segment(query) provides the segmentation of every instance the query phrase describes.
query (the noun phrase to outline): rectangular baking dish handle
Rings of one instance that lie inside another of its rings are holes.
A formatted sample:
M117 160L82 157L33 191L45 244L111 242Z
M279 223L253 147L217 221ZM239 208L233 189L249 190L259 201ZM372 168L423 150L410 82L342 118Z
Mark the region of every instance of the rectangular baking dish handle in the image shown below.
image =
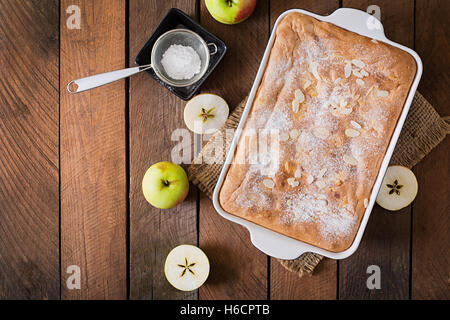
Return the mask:
M362 34L368 37L375 38L373 39L387 40L382 23L376 18L372 15L360 10L349 8L340 8L335 11L330 15L324 18L325 20L333 23L343 28L356 33Z
M252 242L254 246L264 253L272 257L282 259L291 260L297 258L304 253L310 251L307 245L286 236L276 234L272 231L258 225L252 224L245 224L245 227L249 230L251 242Z

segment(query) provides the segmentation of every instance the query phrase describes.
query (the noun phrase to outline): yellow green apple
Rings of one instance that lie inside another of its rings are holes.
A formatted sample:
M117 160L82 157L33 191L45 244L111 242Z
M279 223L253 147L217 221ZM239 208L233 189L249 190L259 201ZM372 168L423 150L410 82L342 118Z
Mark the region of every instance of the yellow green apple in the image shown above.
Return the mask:
M235 24L243 21L251 15L255 8L257 0L205 0L206 7L215 20L225 24Z
M187 196L189 189L189 181L186 173L182 167L174 163L165 161L166 162L159 162L152 165L145 173L142 183L142 188L145 199L154 207L162 209L169 209L181 203Z

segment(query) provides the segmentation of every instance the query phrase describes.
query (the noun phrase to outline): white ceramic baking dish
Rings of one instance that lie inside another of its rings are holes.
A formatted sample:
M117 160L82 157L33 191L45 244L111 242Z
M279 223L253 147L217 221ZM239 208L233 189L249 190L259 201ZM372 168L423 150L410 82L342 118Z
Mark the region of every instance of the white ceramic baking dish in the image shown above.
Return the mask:
M353 254L359 245L373 207L384 176L407 115L422 74L422 63L420 57L413 50L387 39L384 33L383 27L379 21L367 13L359 10L347 8L342 8L335 11L330 16L321 16L304 10L294 9L286 11L279 16L275 24L247 101L238 128L231 144L213 194L213 204L218 213L224 218L244 226L249 230L252 243L261 251L273 257L283 259L294 259L306 252L313 252L334 259L343 259ZM387 43L409 53L415 59L417 66L417 71L402 112L398 121L371 193L370 200L362 219L359 229L351 246L342 252L332 252L286 236L226 212L221 206L218 199L218 195L231 162L232 162L241 131L244 125L266 67L270 52L275 39L275 31L280 20L290 12L299 12L313 17L319 20L331 23L339 27L376 40Z

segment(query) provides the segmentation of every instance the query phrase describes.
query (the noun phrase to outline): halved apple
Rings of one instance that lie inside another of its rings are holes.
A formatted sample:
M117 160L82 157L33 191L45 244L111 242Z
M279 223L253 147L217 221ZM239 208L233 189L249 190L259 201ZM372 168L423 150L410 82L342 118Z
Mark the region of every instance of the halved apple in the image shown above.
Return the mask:
M228 117L229 111L228 105L224 99L217 95L208 93L198 95L191 99L186 105L184 111L184 120L187 127L192 131L199 134L209 133L213 133L223 126Z
M397 211L409 205L416 197L418 190L418 185L417 180L413 172L408 168L396 165L388 167L379 192L376 201L379 205L385 209L392 211Z
M209 261L205 253L198 247L191 245L180 245L171 250L166 259L164 271L167 279L170 284L177 289L183 291L191 291L201 287L208 277L210 269Z

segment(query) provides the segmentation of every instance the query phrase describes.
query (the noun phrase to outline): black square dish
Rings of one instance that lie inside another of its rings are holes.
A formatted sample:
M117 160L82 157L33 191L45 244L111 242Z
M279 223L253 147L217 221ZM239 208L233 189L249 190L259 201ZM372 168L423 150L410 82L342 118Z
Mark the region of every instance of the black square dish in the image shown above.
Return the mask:
M180 28L188 29L197 33L207 43L214 43L217 47L217 53L211 55L209 65L205 74L195 83L187 87L174 87L160 80L152 69L148 69L147 72L157 81L177 96L184 100L189 100L200 88L203 83L223 58L227 50L225 43L217 37L205 29L183 12L176 8L171 8L158 26L135 58L135 63L138 65L146 65L151 63L151 51L156 40L164 33L170 30Z

